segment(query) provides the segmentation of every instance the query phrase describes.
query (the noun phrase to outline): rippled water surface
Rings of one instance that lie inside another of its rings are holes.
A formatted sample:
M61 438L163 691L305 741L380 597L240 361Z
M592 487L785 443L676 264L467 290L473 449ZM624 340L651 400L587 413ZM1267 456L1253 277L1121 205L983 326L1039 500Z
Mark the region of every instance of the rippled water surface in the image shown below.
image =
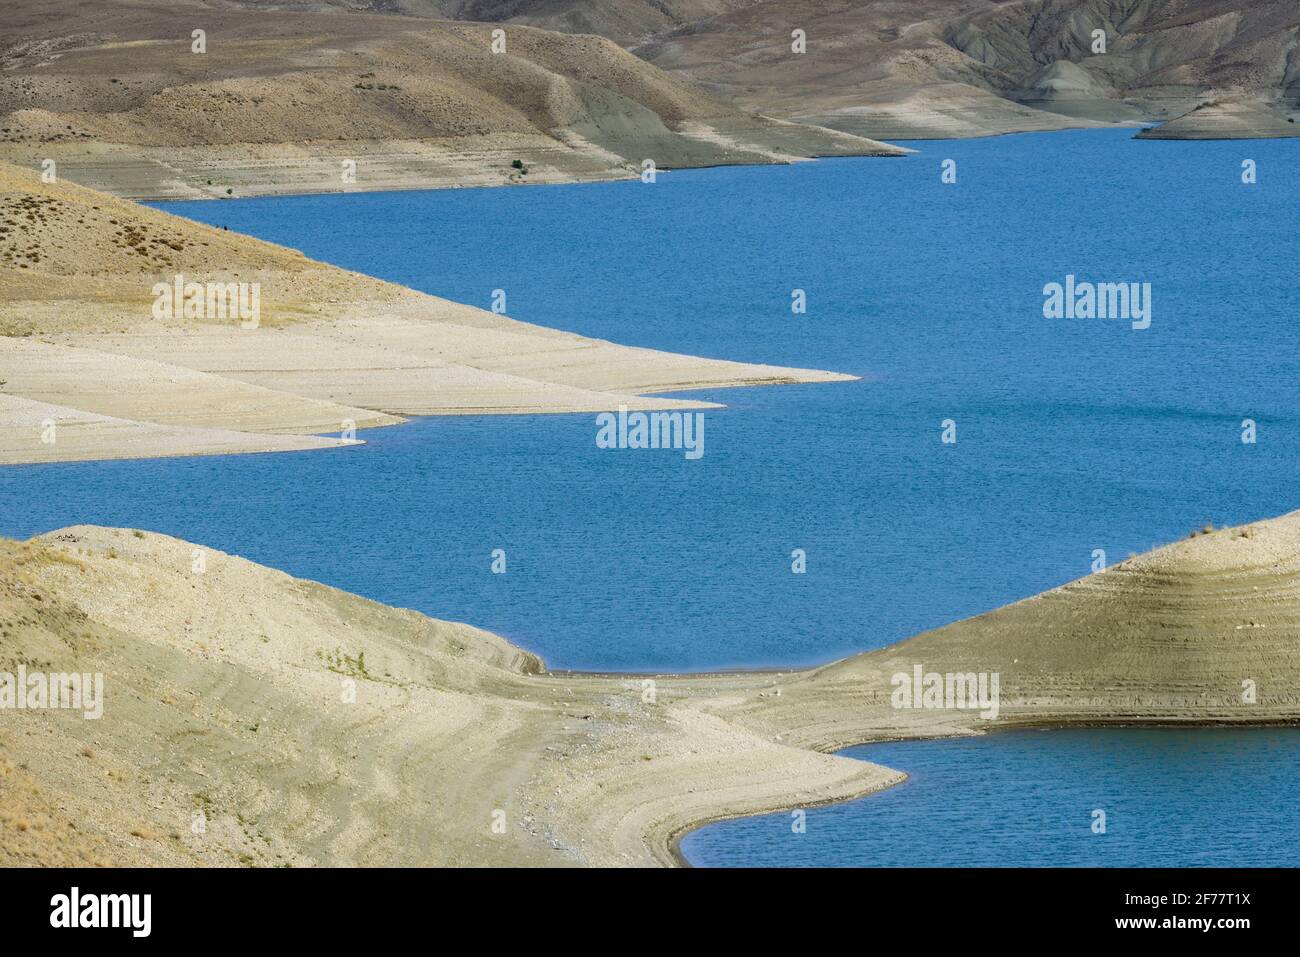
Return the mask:
M1300 729L1220 729L1081 729L1001 733L973 738L882 744L853 748L843 753L908 772L905 783L857 802L808 810L799 834L790 813L719 823L688 834L681 847L696 866L1293 866L1300 818L1293 801L1300 759Z
M1256 520L1300 505L1300 333L1294 302L1300 141L1208 143L1136 142L1124 130L917 144L914 157L675 172L645 183L292 197L165 205L171 211L296 247L311 256L486 308L499 288L515 318L634 344L706 355L832 369L862 376L855 383L718 391L727 409L707 412L705 455L596 449L592 415L432 418L364 434L366 446L323 452L0 469L0 532L20 537L80 522L152 528L380 599L489 628L542 655L552 667L655 670L820 663L1002 605L1087 573L1096 548L1116 560L1204 525ZM702 862L982 862L991 852L972 843L992 833L1011 861L1120 863L1163 853L1173 862L1262 860L1281 832L1267 828L1256 844L1237 825L1271 813L1273 789L1296 782L1295 751L1286 734L1085 733L877 747L865 752L916 774L906 787L851 806L818 810L802 843L767 835L768 819L711 827L686 843ZM1152 283L1151 328L1113 321L1044 319L1042 288L1065 278ZM1094 841L1086 829L1093 806L1112 808L1110 834ZM1017 815L981 797L1022 781ZM1231 790L1245 760L1263 788ZM1023 774L994 773L994 755L1015 756ZM958 184L940 184L940 160L958 161ZM1257 160L1259 184L1240 183L1241 159ZM509 573L490 574L490 553L505 548ZM790 573L791 550L806 550L807 574ZM791 290L807 292L807 314L791 314ZM1240 441L1245 418L1257 422L1258 442ZM956 422L957 444L939 441L945 419Z

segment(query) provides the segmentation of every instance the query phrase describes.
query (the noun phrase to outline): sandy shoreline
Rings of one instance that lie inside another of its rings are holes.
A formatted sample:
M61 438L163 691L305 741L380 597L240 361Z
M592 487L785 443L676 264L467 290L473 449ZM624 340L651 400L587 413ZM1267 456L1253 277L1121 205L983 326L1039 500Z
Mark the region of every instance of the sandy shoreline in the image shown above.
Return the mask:
M50 864L51 838L74 862L123 864L636 866L677 864L680 836L709 821L852 799L904 780L902 772L830 753L855 744L1032 727L1122 725L1300 724L1300 512L1279 518L1190 537L1011 606L811 670L651 676L548 672L538 658L487 632L379 604L163 535L83 526L0 546L0 608L9 626L0 672L26 666L104 673L107 690L100 722L55 709L5 715L0 728L0 861ZM999 715L989 721L969 708L901 709L891 705L891 675L921 666L936 673L1000 673ZM1258 697L1244 700L1243 679L1257 685ZM203 812L204 833L189 828L195 811ZM205 556L205 570L193 572L195 548Z
M563 140L537 134L499 134L451 139L238 143L216 146L156 146L116 143L0 145L0 162L39 171L49 159L68 180L120 198L143 202L367 192L573 184L637 180L642 167L573 134L563 134ZM739 165L784 165L837 156L899 157L913 151L833 130L800 127L768 119L769 127L734 126L721 121L688 125L674 135L684 156L656 160L657 172ZM344 162L352 164L350 183L340 179ZM785 128L801 130L802 144ZM522 175L512 164L523 162L528 172Z
M1243 140L1292 138L1300 136L1300 127L1283 115L1271 109L1258 99L1244 96L1220 98L1198 106L1189 112L1161 125L1145 129L1136 138L1154 140Z
M965 734L943 734L902 733L895 735L881 735L868 740L855 740L826 749L832 753L855 747L886 743L949 739L979 735L990 735L1014 731L1101 728L1189 728L1244 727L1259 728L1300 726L1300 713L1295 716L1245 722L1220 720L1139 718L1110 721L1060 721L1040 720L1004 724L994 727L972 730ZM687 826L670 836L668 846L673 866L690 868L695 866L682 850L682 843L692 832L716 823L793 809L795 805L756 813L722 813ZM903 770L887 769L895 772L897 778L848 797L801 803L796 807L810 809L859 800L902 783L908 779L908 774Z
M299 252L194 222L64 181L43 183L36 172L0 164L0 464L10 464L319 448L353 443L365 429L397 424L412 415L569 413L718 408L716 403L669 397L665 393L765 384L848 381L854 376L697 357L617 344L530 324L312 261ZM259 313L251 323L234 314L184 316L164 298L161 316L157 290L169 291L179 287L257 289Z

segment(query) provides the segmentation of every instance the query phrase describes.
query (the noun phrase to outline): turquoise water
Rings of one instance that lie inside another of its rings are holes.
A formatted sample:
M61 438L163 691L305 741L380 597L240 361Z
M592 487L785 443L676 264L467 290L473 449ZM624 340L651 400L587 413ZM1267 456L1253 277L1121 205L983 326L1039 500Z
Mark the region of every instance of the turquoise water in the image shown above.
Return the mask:
M1294 866L1297 831L1295 803L1297 735L1289 730L1083 729L1009 732L976 738L882 744L853 748L844 753L909 772L907 782L862 801L807 810L800 834L790 812L710 825L685 837L681 849L696 866L1058 866Z
M173 203L165 208L297 247L313 256L482 306L501 287L515 317L632 343L704 354L836 369L864 376L863 382L716 392L729 408L706 414L706 455L693 463L677 453L597 450L593 416L446 418L364 433L369 445L337 452L24 468L0 471L0 532L21 536L81 521L140 526L190 538L376 598L495 629L561 667L653 670L801 664L830 660L1009 602L1087 573L1095 547L1117 560L1204 524L1252 520L1300 506L1294 480L1300 458L1300 335L1293 299L1300 142L1200 143L1133 142L1123 130L923 144L917 157L675 172L656 182ZM1153 283L1154 322L1142 332L1115 322L1043 319L1041 288L1065 275ZM1240 185L1239 161L1247 153L1259 163L1259 185ZM940 184L939 161L958 160L958 185ZM809 313L790 314L790 289L807 290ZM1242 418L1257 419L1259 443L1239 442ZM508 574L490 574L492 549L507 549ZM790 574L790 551L806 549L808 573ZM957 445L940 443L940 422L957 421Z
M380 600L487 627L538 653L554 668L653 670L799 665L828 661L1001 605L1087 573L1096 547L1114 561L1204 525L1247 521L1300 507L1300 334L1294 302L1300 142L1176 143L1133 141L1125 130L918 144L919 156L665 173L657 182L171 203L163 208L296 247L311 256L483 307L500 287L513 317L640 346L852 372L861 382L706 393L729 407L706 413L706 455L694 462L675 452L597 450L594 416L432 418L364 434L368 445L328 452L0 469L0 533L19 537L79 522L143 527L187 538ZM1153 323L1139 332L1120 321L1043 319L1043 286L1070 273L1092 281L1152 283ZM1240 184L1241 159L1257 160L1259 184ZM940 161L957 160L958 184L940 184ZM790 314L793 288L807 291L808 314ZM508 552L508 574L490 574L494 548ZM807 574L790 573L790 552L807 551ZM1257 421L1258 442L1240 442L1242 419ZM957 444L940 443L942 420L957 422Z

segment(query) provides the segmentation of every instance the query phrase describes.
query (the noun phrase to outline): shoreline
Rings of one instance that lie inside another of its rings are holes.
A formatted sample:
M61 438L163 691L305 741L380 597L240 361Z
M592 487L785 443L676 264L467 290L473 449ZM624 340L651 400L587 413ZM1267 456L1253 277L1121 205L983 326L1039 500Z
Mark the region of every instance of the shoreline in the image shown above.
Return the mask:
M299 252L63 181L43 183L34 172L0 164L0 206L15 212L15 229L0 236L0 250L13 265L0 273L0 465L316 448L357 442L353 430L398 424L410 415L584 413L718 408L720 404L662 394L755 385L856 380L838 373L699 357L619 344L528 323L308 259ZM160 281L169 289L184 276L192 287L257 288L259 307L250 324L230 320L225 310L192 318L159 308L154 289ZM51 284L68 291L66 298L50 298Z
M252 199L347 195L359 195L481 189L502 189L592 185L604 185L637 181L640 174L632 170L610 170L607 175L538 177L527 179L480 182L440 178L366 188L297 188L291 184L282 184L262 190L235 196L216 195L167 197L131 196L132 201L148 205L199 202L235 202ZM756 161L710 162L679 166L659 166L656 174L737 168L766 168L841 159L903 159L920 151L891 142L896 152L822 153L791 158L789 162ZM978 138L1011 135L1018 131L1007 131L966 138ZM1065 132L1079 128L1064 128L1045 132Z
M973 730L965 734L913 735L875 737L870 740L834 746L828 753L835 753L852 748L887 743L908 743L925 741L950 740L1020 731L1045 731L1098 728L1164 728L1168 729L1229 728L1300 728L1300 716L1270 720L1220 721L1143 719L1117 719L1113 721L1032 721ZM877 764L902 776L898 780L866 790L858 795L774 809L766 812L719 815L684 828L670 838L668 849L677 866L692 869L696 867L681 849L681 842L692 832L716 823L775 814L786 810L807 809L861 801L905 782L909 777L908 772Z
M537 656L479 629L388 606L157 533L83 526L46 533L24 543L0 542L0 583L22 625L10 646L23 660L76 661L78 669L111 676L104 722L86 722L66 713L27 711L30 734L0 740L0 767L22 767L34 791L0 787L0 815L29 814L32 795L57 794L59 803L41 807L47 835L64 819L80 822L71 847L97 847L107 862L146 864L358 865L681 866L680 839L710 822L857 799L906 779L905 772L834 753L861 744L1038 728L1106 726L1293 726L1300 723L1300 619L1288 583L1300 578L1300 511L1184 539L1038 595L897 643L806 670L672 674L549 672ZM940 672L998 672L1002 676L999 716L991 723L972 710L891 707L889 675L920 664ZM107 791L79 771L78 751L93 747L95 764L155 770L107 778ZM198 793L220 840L188 836L183 828ZM21 840L0 826L0 858L27 861ZM1260 700L1245 703L1238 688L1242 673L1259 679ZM194 576L189 559L195 547L208 555L206 574ZM339 703L339 685L355 687L354 703ZM1234 623L1244 619L1271 626L1243 633ZM498 810L509 829L488 830ZM1185 594L1176 604L1155 596Z
M168 187L156 186L151 190L128 186L125 179L138 164L157 162L148 155L152 147L92 143L71 152L57 144L10 145L0 150L0 162L38 170L43 156L57 156L60 167L73 169L72 181L141 204L219 201L265 198L413 192L508 187L565 186L635 181L640 174L628 164L593 170L565 170L563 162L553 167L540 166L527 177L512 176L508 158L520 150L502 149L486 170L471 174L462 171L425 175L395 175L367 184L342 186L300 169L305 157L256 167L252 158L246 158L249 168L215 185L179 188L174 177ZM1001 128L928 136L898 135L879 142L831 128L810 127L820 132L875 142L876 146L825 152L814 146L804 154L783 156L754 154L734 159L720 157L657 167L660 173L735 167L748 168L838 159L895 159L917 154L914 143L963 141L1023 135L1109 130L1133 130L1134 138L1188 142L1287 138L1300 135L1294 128L1234 135L1208 131L1196 123L1195 111L1176 118L1108 121L1084 120L1059 113L1062 125L1037 129ZM313 145L331 156L362 153L378 144L343 141L318 144L293 142L262 144L231 144L234 151L305 151ZM88 162L86 149L124 152L112 162ZM237 191L231 196L221 192L227 186ZM316 163L334 171L326 159ZM121 174L113 172L114 164L120 164ZM218 147L195 147L212 152Z
M904 782L909 778L906 772L896 771L901 776L898 780L867 789L857 795L777 808L767 812L736 814L723 813L716 816L685 827L672 835L668 843L668 853L673 860L674 866L686 869L696 869L696 865L689 860L681 848L681 842L691 833L701 828L726 821L736 820L773 814L788 810L810 809L854 802L865 799ZM884 765L876 765L893 771Z
M573 131L556 131L557 136L516 134L447 139L291 141L171 147L95 141L82 143L0 142L0 162L40 172L43 163L54 161L60 178L126 200L146 203L348 193L617 182L635 180L641 176L641 163L597 146ZM622 153L655 159L657 172L742 166L790 165L838 157L895 158L912 154L910 149L833 130L755 116L742 124L725 118L664 132L672 149L653 136L647 143L619 142ZM340 178L340 163L352 163L351 181ZM520 162L527 171L520 173L512 163Z
M149 161L144 154L123 156L121 176L112 172L111 164L97 163L77 173L85 164L72 153L58 162L74 171L71 181L138 203L152 204L318 196L618 183L638 180L639 172L627 165L592 171L566 171L557 166L526 177L511 177L507 158L515 153L505 149L491 170L476 174L414 175L378 180L374 185L344 186L295 176L295 165L287 161L277 166L260 166L209 187L160 186L150 190L127 186L122 177L130 174L131 166ZM924 136L898 135L879 145L887 148L820 152L816 151L775 159L756 155L734 160L718 158L687 164L666 164L657 168L659 173L734 167L749 168L836 159L897 159L918 153L910 144L992 139L1008 136L1110 130L1133 130L1134 139L1197 142L1285 139L1300 136L1297 128L1239 133L1223 133L1199 124L1193 114L1167 119L1067 122L1075 118L1061 113L1064 125L1039 129L991 129L974 132ZM63 152L59 146L48 144L0 150L0 162L39 171L41 157ZM234 144L239 148L294 150L308 145L290 142L270 144ZM343 141L328 145L328 152L346 153L359 144ZM125 144L89 144L113 149L130 150ZM226 186L237 191L230 196L220 192ZM824 132L841 133L828 127Z
M640 172L625 166L589 173L568 173L555 169L528 178L512 179L507 175L443 176L389 180L377 184L348 187L317 184L290 176L257 186L239 177L206 190L148 192L122 188L118 177L99 169L93 177L74 174L71 181L118 198L145 205L216 201L232 202L253 199L415 192L470 189L594 185L636 181ZM887 143L888 150L816 152L776 160L754 156L733 161L716 159L688 164L659 166L658 173L731 168L758 168L843 159L902 159L920 152L908 144L1001 138L1006 136L1130 129L1137 132L1158 127L1158 121L1139 123L1128 121L1109 123L1094 122L1041 129L996 129L961 135L897 137ZM39 157L51 152L48 146L28 152L12 149L0 150L0 162L26 169L40 170ZM270 168L282 176L293 173L294 167L288 163ZM60 168L78 169L77 159L60 159ZM331 144L333 152L347 152L348 143ZM298 149L306 144L271 144L277 148ZM219 191L228 185L239 190L233 195L225 195ZM513 153L502 152L500 170L510 170L503 158ZM256 171L263 176L269 169L263 166ZM133 156L123 163L143 161ZM129 149L115 143L114 148ZM252 144L235 144L247 148Z

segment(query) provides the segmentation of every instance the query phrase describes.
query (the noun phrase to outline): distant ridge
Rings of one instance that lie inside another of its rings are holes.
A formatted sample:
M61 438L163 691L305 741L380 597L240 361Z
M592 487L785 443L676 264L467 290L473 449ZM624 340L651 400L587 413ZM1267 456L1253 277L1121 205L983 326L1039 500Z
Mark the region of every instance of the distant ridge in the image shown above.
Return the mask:
M272 193L581 181L639 176L649 161L657 168L778 163L824 155L902 155L905 151L852 135L754 115L634 56L607 39L512 26L494 31L486 25L315 9L246 9L178 4L155 0L53 0L36 6L8 5L0 15L0 159L35 168L51 159L69 179L130 198L207 198Z
M1291 0L1013 0L576 0L376 0L370 5L417 14L524 23L570 32L591 32L611 37L662 68L695 81L749 109L815 122L874 138L954 137L1082 125L1092 122L1156 121L1178 117L1221 90L1253 96L1282 119L1300 109L1300 6ZM793 54L790 34L803 30L808 52ZM1095 30L1105 33L1105 52L1095 50ZM261 6L265 0L239 0L249 6Z

